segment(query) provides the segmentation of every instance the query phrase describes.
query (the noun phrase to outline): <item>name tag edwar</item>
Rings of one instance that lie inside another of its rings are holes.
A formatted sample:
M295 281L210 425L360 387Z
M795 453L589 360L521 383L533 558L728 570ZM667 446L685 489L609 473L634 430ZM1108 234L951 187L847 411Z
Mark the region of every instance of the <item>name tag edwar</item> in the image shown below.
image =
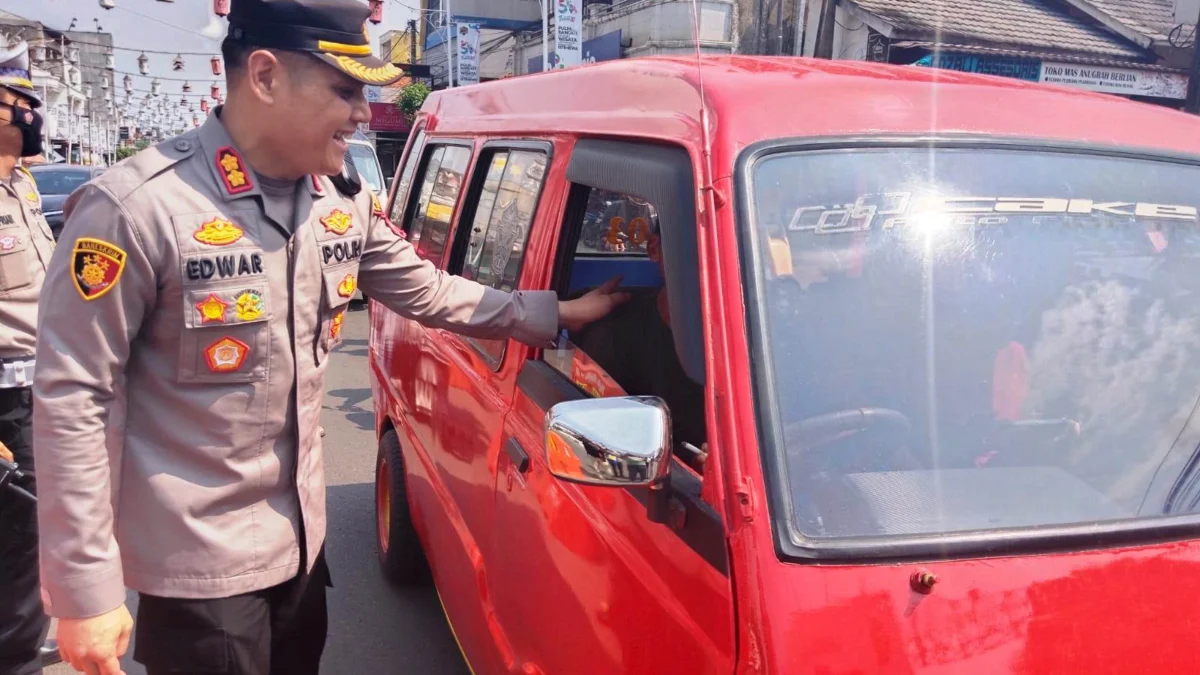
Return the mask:
M253 275L259 275L264 273L261 253L243 253L218 256L201 257L189 259L186 264L186 273L189 281L211 280L215 276L222 279Z

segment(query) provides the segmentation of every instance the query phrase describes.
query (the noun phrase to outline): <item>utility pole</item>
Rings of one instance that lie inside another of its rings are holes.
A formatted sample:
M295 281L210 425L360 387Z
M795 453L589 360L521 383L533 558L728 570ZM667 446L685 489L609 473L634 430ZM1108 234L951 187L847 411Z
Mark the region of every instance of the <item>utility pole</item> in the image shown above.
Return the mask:
M447 78L448 88L454 88L453 56L453 50L451 43L455 38L453 24L453 16L450 4L450 0L446 0L445 6L446 24L446 43L447 65Z
M408 22L408 29L410 37L409 48L409 61L410 65L415 65L417 62L417 42L418 38L417 23L415 19L410 19Z
M1185 102L1184 111L1193 114L1200 114L1200 18L1198 18L1193 38L1193 53L1192 62L1189 74L1187 94Z

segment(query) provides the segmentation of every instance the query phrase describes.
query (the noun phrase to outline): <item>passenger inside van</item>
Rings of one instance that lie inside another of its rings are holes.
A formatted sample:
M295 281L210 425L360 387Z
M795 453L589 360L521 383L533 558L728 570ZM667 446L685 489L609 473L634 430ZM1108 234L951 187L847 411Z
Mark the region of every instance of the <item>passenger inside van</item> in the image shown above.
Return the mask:
M675 443L685 442L700 450L706 442L704 388L687 375L676 352L667 298L665 275L663 285L652 292L634 293L630 300L607 317L589 326L581 335L577 345L631 396L657 396L665 401L671 414L673 439ZM660 240L656 219L651 219L646 245L650 259L662 270L663 265ZM700 470L692 453L679 455L695 469Z

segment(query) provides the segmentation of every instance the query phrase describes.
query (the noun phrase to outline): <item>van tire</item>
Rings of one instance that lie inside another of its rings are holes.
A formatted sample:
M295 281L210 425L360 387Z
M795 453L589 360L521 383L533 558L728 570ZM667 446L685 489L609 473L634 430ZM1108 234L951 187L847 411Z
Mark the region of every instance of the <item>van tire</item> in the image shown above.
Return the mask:
M380 438L376 466L375 501L377 556L381 571L387 580L394 584L404 586L426 585L431 580L428 564L412 521L406 490L406 473L398 435L394 429L389 429Z

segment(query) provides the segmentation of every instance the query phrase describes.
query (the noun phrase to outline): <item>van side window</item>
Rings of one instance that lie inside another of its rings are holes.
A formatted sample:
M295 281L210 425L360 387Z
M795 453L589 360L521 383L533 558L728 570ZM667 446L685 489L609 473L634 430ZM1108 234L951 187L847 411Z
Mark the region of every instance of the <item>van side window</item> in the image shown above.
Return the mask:
M410 197L409 188L421 157L424 153L425 134L421 129L417 134L405 163L399 175L399 185L395 191L389 217L393 223L403 223L404 211Z
M502 149L483 154L478 165L487 168L477 199L461 270L449 270L484 285L509 292L516 288L546 169L547 154L534 150ZM472 343L491 360L493 367L498 367L503 357L506 341L470 339Z
M410 241L420 257L440 264L449 236L452 215L462 189L466 168L471 156L471 148L457 145L432 146L421 181L421 185L411 222L406 226Z
M687 376L677 356L672 325L664 310L662 255L657 208L650 202L630 195L588 187L589 192L581 220L566 224L564 233L579 232L571 261L559 267L570 271L566 278L566 297L576 297L620 274L623 289L631 293L631 299L608 316L582 329L561 335L556 348L543 350L543 360L577 387L593 397L634 395L663 397L672 413L673 438L700 448L706 440L703 386ZM688 464L698 472L702 467ZM686 463L692 457L680 457Z

